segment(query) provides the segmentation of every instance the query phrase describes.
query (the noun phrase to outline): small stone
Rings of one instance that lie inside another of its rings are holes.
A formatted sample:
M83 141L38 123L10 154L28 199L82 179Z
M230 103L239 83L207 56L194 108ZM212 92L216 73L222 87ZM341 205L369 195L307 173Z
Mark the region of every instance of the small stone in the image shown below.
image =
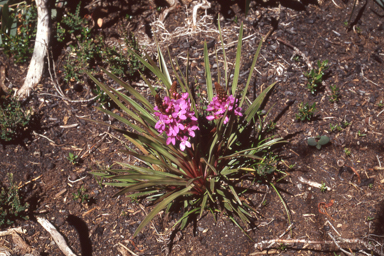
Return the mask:
M73 181L77 179L78 177L76 173L71 172L70 175L70 179Z
M60 216L60 217L57 218L55 222L56 226L62 226L64 224L65 220L64 218Z
M286 91L283 93L287 96L295 96L295 94L291 91Z
M29 237L30 236L31 236L35 234L35 230L33 229L28 229L27 233Z
M366 94L366 92L362 90L358 90L358 93L362 96Z

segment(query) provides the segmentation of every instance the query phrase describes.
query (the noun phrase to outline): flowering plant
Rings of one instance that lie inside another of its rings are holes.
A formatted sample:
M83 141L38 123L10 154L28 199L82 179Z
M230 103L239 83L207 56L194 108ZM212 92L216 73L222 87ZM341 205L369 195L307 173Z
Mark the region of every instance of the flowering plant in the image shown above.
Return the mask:
M245 226L249 224L255 213L254 207L241 194L247 190L242 181L249 179L253 182L256 176L268 174L276 170L275 163L268 158L269 150L277 143L282 142L281 138L267 137L263 131L263 119L258 115L260 107L266 95L275 84L269 86L250 104L244 109L246 94L261 46L261 41L256 52L245 88L240 96L236 96L239 75L242 37L242 25L241 25L236 57L236 63L232 83L231 94L221 86L219 81L214 84L217 96L214 97L206 42L204 46L204 58L206 70L207 97L209 104L205 110L196 104L193 91L189 88L188 75L179 74L172 65L177 81L172 83L161 50L159 54L162 70L148 57L148 62L132 51L135 56L162 81L165 87L163 95L155 90L151 84L147 82L155 101L156 107L132 87L109 72L105 71L111 78L127 90L132 97L127 96L121 92L107 87L90 75L91 79L108 94L117 105L129 118L101 108L100 110L128 126L126 131L112 125L105 124L124 134L126 139L134 145L123 151L141 161L141 165L126 163L118 163L123 168L94 172L94 174L116 181L105 184L123 188L115 195L120 195L131 192L130 197L144 197L154 201L155 206L139 226L133 236L135 236L163 209L169 210L175 202L183 202L183 215L177 223L183 228L192 214L202 214L208 208L214 214L220 212L225 213L240 227L234 217L239 217ZM227 70L225 69L225 84L229 85ZM224 62L225 60L225 51L223 46ZM182 92L178 93L178 84ZM98 121L93 122L104 124Z

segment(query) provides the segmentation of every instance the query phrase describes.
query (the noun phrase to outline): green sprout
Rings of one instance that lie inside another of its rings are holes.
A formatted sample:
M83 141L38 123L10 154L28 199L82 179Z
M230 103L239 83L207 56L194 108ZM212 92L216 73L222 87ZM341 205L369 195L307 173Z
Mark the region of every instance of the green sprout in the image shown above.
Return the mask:
M369 189L373 189L373 184L371 182L368 186Z
M350 156L351 154L351 152L349 148L344 148L344 153L345 151L346 156Z
M362 133L361 134L360 129L357 133L358 136L361 137L363 137L367 135Z
M285 247L287 246L283 244L283 243L281 243L278 248L280 251L285 251L287 247Z
M331 98L328 100L332 103L338 102L340 97L340 93L339 88L335 85L331 86L330 85L331 93Z
M324 193L327 191L327 187L325 183L324 182L321 184L320 190L323 194Z
M377 105L378 108L381 109L384 107L384 105L383 100L380 100L380 101Z
M80 201L82 203L88 202L89 200L89 195L85 193L86 191L86 187L85 189L82 185L80 189L78 189L76 193L72 193L73 197L73 200L78 201Z
M366 220L367 222L372 221L376 218L372 217L370 217L370 216L366 218Z
M236 23L237 25L238 21L238 16L236 15L233 20L235 24Z
M74 165L78 164L79 159L77 158L79 157L71 152L69 152L69 154L67 158L70 162L70 163Z
M330 141L329 137L325 136L318 136L316 137L312 137L307 140L308 145L313 146L315 146L319 151L321 148L321 146L326 145Z
M314 103L311 105L310 105L307 103L304 104L302 101L299 106L299 114L296 114L296 119L302 121L306 121L306 120L310 121L312 118L316 109L316 103Z
M293 57L293 60L296 62L300 62L301 58L301 56L297 55Z
M337 125L330 124L330 128L331 132L337 131L341 132L339 131L342 131L342 127L340 125L336 124Z
M313 94L315 94L318 88L321 84L323 80L324 72L327 68L328 60L324 60L323 62L318 61L317 66L318 64L318 68L313 69L308 73L303 74L307 77L308 81L307 87L309 91Z
M346 121L342 121L344 122L342 124L343 128L345 128L350 125L350 122Z

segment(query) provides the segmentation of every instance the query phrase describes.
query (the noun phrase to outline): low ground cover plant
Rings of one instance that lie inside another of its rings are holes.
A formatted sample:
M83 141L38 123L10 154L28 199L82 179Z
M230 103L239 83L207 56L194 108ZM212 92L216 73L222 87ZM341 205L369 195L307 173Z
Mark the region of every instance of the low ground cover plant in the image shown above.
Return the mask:
M315 94L319 87L320 87L323 80L324 72L328 67L328 60L324 60L323 62L317 61L318 68L311 69L310 72L303 74L307 77L308 81L307 87L309 91L313 94Z
M2 19L0 38L0 46L5 54L10 57L13 57L15 63L22 63L28 61L33 52L33 47L29 47L36 35L37 11L35 4L27 4L25 1L17 4L15 4L16 1L8 1L1 9L1 21ZM13 4L9 6L9 2L13 2Z
M28 109L24 110L20 103L16 98L9 96L1 96L0 99L0 141L11 141L16 139L22 135L24 131L27 127L32 117L32 110Z
M305 121L310 121L312 118L316 109L316 103L314 103L311 105L310 105L307 103L304 104L302 101L299 106L299 112L300 113L296 114L296 120Z
M185 226L192 215L202 215L206 209L215 215L221 213L226 214L237 226L241 228L235 217L239 218L246 227L255 216L255 208L242 196L250 188L245 185L247 180L252 184L256 181L265 182L267 175L277 171L277 158L271 148L284 140L272 136L268 137L263 129L265 120L259 115L261 105L267 93L273 88L274 84L269 85L250 105L245 99L247 91L261 46L261 41L255 55L245 89L237 97L237 88L240 66L242 35L243 33L241 24L231 91L227 90L224 85L229 85L229 73L225 70L225 81L212 82L207 45L204 43L204 55L207 90L207 105L196 104L194 93L190 88L188 75L184 75L173 68L177 81L172 82L162 54L159 49L161 69L150 59L145 60L135 53L131 51L139 60L161 80L165 87L163 93L157 92L148 81L147 83L155 99L156 107L133 88L110 73L106 72L112 79L126 89L135 100L119 91L107 87L90 74L91 79L115 102L128 118L105 109L98 108L103 112L127 125L130 129L126 130L99 121L87 120L100 124L107 125L123 133L126 139L136 147L126 147L125 153L141 161L141 165L118 163L123 168L97 171L93 174L113 181L104 184L123 188L116 195L131 193L127 197L151 199L156 206L141 223L133 235L136 236L162 209L168 211L175 205L181 205L183 215L175 225ZM223 46L223 53L225 62L225 50Z
M18 189L17 185L13 181L13 174L9 172L8 177L9 185L8 187L2 186L0 194L0 227L8 226L14 223L15 219L21 218L24 219L29 219L25 211L28 209L29 205L28 203L22 203L20 198Z
M70 41L69 46L70 52L66 56L63 66L64 70L63 77L66 82L82 83L82 78L86 70L93 74L97 65L107 68L113 73L121 77L133 76L138 70L143 71L145 67L131 53L124 51L122 46L110 47L105 42L105 38L101 35L97 35L92 29L91 22L87 19L80 16L80 13L81 1L77 6L75 13L67 13L56 26L56 38L58 42L65 42ZM133 34L125 34L124 40L125 42L125 47L130 47L136 54L140 50L139 46ZM99 94L102 101L105 95L96 87L95 92Z

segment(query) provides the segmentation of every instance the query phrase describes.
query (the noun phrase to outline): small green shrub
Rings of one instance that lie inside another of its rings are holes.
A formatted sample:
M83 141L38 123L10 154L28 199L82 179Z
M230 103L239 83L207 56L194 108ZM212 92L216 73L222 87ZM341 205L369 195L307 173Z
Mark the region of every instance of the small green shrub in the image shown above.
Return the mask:
M20 103L16 98L1 96L0 101L0 140L7 141L11 141L18 138L22 134L29 123L31 119L32 114L32 110L30 109L25 110L21 107Z
M13 174L9 172L8 176L8 180L10 184L8 188L2 186L0 194L0 227L4 226L8 226L13 224L15 219L20 218L24 219L28 219L28 216L26 215L26 211L30 205L28 203L22 204L21 199L19 195L17 185L13 183Z
M307 103L304 104L302 101L299 106L299 112L300 113L296 114L296 119L302 121L306 121L306 120L310 121L312 118L316 109L316 103L314 103L311 105L310 105Z
M307 87L309 91L313 94L315 94L318 88L321 84L323 80L324 72L327 68L328 60L321 62L319 60L317 64L318 66L317 70L316 68L313 69L308 73L303 74L307 77L308 81Z
M3 7L2 14L2 22L8 24L8 27L3 23L1 33L0 46L5 54L10 57L13 57L15 63L22 63L28 61L30 57L33 52L33 48L30 44L34 39L36 35L37 14L37 10L35 5L27 5L23 2L12 12L9 11L8 5Z
M99 65L108 69L112 72L120 77L133 76L139 70L144 72L144 65L132 54L126 51L123 46L119 47L111 47L105 43L105 38L102 36L95 36L90 29L90 25L88 20L80 16L80 11L81 1L77 7L74 14L68 13L61 21L57 23L56 32L56 37L59 42L64 42L71 39L73 43L68 46L71 51L67 54L63 64L64 72L63 76L66 82L71 82L82 83L82 77L86 71L90 72L94 75L94 66ZM140 48L133 34L124 34L125 48L132 49L135 53L139 53ZM100 95L99 100L104 104L108 101L104 100L106 94ZM94 92L100 92L100 88L96 88Z

